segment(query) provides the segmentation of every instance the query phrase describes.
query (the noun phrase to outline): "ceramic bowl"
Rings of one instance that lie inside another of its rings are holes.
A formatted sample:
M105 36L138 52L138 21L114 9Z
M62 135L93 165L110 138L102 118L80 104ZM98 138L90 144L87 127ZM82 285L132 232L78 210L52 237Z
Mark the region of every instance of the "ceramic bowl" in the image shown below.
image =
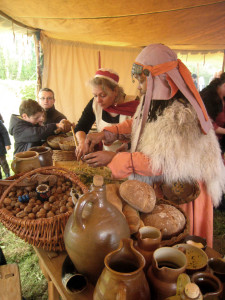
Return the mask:
M206 239L203 238L199 236L193 235L187 235L189 236L185 237L184 242L187 244L191 244L189 245L195 246L203 250L205 250L207 246L207 244Z
M192 245L183 243L184 244L179 244L172 246L182 251L186 254L187 259L187 263L186 272L190 274L192 274L195 272L204 270L207 266L208 261L208 257L205 252L201 249Z
M213 274L217 277L223 282L225 282L225 260L221 258L217 258L213 257L215 258L210 258L208 261L208 265Z

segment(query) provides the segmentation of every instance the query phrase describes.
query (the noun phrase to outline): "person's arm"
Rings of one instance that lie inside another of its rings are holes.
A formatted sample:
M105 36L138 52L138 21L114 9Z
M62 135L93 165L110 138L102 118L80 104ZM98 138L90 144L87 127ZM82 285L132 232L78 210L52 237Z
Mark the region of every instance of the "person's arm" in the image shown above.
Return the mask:
M30 124L29 125L25 127L23 124L22 126L18 124L18 126L14 129L13 134L15 141L23 142L27 143L28 142L36 142L47 139L47 137L54 134L55 129L58 129L57 124L51 123L53 124L49 124L42 126L34 126Z
M91 99L83 111L81 116L79 120L74 129L75 133L79 131L82 131L86 133L87 134L91 128L95 121L96 120L95 115L93 111L92 105L93 103L93 99Z
M225 134L225 128L219 127L218 126L215 130L215 133L218 134Z
M0 123L0 134L3 138L5 147L6 146L10 146L11 144L8 132L6 128L2 122L1 120Z
M140 152L129 153L127 152L121 152L116 154L108 164L107 166L111 169L113 178L125 178L131 175L132 174L138 174L144 176L157 176L161 175L161 170L157 170L159 171L153 173L151 165L151 159L150 159L142 153Z

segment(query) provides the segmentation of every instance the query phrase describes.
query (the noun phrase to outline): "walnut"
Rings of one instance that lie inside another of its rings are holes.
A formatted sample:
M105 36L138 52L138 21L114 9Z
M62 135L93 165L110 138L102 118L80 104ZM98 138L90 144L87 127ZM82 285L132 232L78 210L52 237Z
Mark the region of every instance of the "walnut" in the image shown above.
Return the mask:
M51 190L51 194L54 194L56 191L56 187L54 186Z
M40 212L41 211L37 212L36 217L39 218L45 218L46 217L46 213Z
M39 210L40 209L39 206L36 206L32 208L32 211L33 213L37 213Z
M3 201L4 204L6 205L10 205L11 203L11 199L9 198L5 198Z
M73 212L74 209L72 207L68 207L68 211L71 212Z
M14 206L19 208L21 204L18 200L15 204L16 205Z
M60 213L63 213L67 212L67 207L66 206L62 206L61 208L60 206Z
M21 211L17 213L16 216L18 218L24 218L26 215L27 214L23 211Z
M10 205L7 205L6 208L9 212L10 211L14 208Z
M24 212L29 213L33 212L32 211L32 207L28 206L24 208Z
M66 195L65 195L62 197L64 198L62 199L67 201L68 200L68 196Z
M31 198L29 201L29 203L36 203L36 199L35 198Z
M29 213L28 216L29 219L35 219L35 214L33 213Z
M65 206L67 202L66 200L61 200L60 203L60 207Z
M27 206L24 204L20 204L20 208L23 209Z
M51 217L55 216L54 212L50 211L47 213L47 217Z
M25 190L29 192L31 192L33 188L32 186L28 186L24 188L26 189Z
M10 192L8 195L10 198L15 196L16 194L16 192Z
M16 193L17 197L20 196L24 195L23 194L23 190L19 189L18 189Z
M15 204L18 202L14 200L12 201L11 202L11 207L15 207Z
M51 209L51 206L49 202L45 202L44 204L44 208L47 212L48 211Z
M56 200L55 196L50 196L49 198L49 202L52 203Z
M61 194L62 192L62 187L60 185L58 188L57 186L56 192L57 194Z
M74 206L72 202L67 202L66 205L66 207L73 207Z
M14 212L17 213L21 211L22 210L18 207L16 208L15 208Z
M42 202L41 200L37 200L36 203L37 204L39 205L43 203Z

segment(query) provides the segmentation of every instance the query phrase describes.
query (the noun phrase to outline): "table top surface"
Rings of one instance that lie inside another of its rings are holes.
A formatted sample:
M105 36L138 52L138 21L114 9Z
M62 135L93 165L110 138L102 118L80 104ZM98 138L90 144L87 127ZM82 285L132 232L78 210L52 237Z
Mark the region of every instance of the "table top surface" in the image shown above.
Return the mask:
M34 249L37 255L41 261L48 274L55 286L61 296L63 300L91 300L93 299L93 295L94 287L90 285L83 291L80 293L68 293L64 286L63 286L61 277L62 267L64 261L67 255L66 251L60 252L49 252L44 250L40 248L34 247ZM214 257L222 257L222 255L213 249L209 247L207 247L205 251L209 258Z

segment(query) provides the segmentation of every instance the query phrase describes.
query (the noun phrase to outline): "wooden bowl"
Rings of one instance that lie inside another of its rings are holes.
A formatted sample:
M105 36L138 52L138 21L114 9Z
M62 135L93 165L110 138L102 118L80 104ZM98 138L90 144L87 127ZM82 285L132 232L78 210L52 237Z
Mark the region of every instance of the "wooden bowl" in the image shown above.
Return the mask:
M50 136L47 138L47 142L49 146L53 149L57 149L60 150L59 143L61 138L65 137L65 135L63 134L59 135Z

